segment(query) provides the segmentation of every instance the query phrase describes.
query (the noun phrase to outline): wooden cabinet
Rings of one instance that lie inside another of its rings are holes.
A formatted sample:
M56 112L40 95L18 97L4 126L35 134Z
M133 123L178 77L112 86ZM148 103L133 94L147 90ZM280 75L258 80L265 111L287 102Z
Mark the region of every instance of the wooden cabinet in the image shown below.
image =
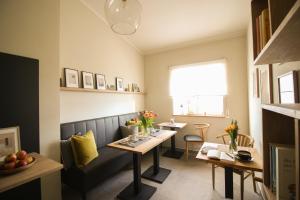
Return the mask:
M276 198L275 194L273 194L270 188L270 150L269 145L272 143L284 144L291 145L295 146L296 173L296 199L300 199L300 178L299 159L300 147L299 149L300 141L299 137L300 119L300 104L275 104L271 105L263 105L263 138L262 136L263 142L263 190L264 196L269 200L277 199Z
M300 0L253 0L251 4L252 19L253 41L253 49L254 61L255 65L289 62L292 61L299 61L300 59ZM257 18L259 17L264 9L268 9L268 19L269 27L268 31L270 35L270 37L267 43L265 43L259 48L257 44L260 44L259 40L261 39L258 29L259 29L258 22Z

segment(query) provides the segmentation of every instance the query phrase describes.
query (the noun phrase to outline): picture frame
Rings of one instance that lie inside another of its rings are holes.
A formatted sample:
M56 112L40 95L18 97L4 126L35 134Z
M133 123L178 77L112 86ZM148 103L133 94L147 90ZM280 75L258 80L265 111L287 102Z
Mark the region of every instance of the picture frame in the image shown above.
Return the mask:
M64 68L65 82L65 87L75 88L79 88L79 75L78 70L68 68Z
M1 128L0 131L0 158L12 153L15 153L21 150L20 139L20 128L17 126L15 127Z
M81 74L82 72L82 84L84 89L94 89L94 78L93 73L89 72L82 71Z
M259 84L259 70L257 67L253 72L253 97L259 98L260 97Z
M96 89L101 90L105 90L106 88L106 82L105 75L101 74L97 74L96 72L95 76L96 82Z
M260 75L259 73L260 81L260 88L261 104L272 104L273 102L273 66L274 65L270 64L268 66L260 68Z
M286 73L277 77L278 81L279 99L279 103L288 104L299 103L299 99L298 82L298 76L296 71L291 71L287 73Z
M123 78L117 77L116 78L116 90L119 91L124 91L124 87Z

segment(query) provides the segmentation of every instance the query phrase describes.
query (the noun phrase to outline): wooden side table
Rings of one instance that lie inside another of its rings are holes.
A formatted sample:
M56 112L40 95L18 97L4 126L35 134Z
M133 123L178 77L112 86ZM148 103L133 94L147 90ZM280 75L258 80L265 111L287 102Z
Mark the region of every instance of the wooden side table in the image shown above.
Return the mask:
M37 159L36 163L29 168L21 172L15 174L7 175L0 176L0 193L16 187L42 177L50 174L60 170L63 168L63 165L60 163L36 153L31 153L29 154Z

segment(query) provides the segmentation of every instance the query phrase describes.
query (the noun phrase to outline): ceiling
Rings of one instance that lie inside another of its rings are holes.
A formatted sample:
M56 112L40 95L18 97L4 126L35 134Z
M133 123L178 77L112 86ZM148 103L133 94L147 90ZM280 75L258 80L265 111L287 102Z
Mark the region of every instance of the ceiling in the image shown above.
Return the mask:
M250 17L250 4L251 0L139 0L143 7L141 19L141 24L138 30L134 35L128 36L122 36L134 46L143 54L147 54L185 46L209 40L232 37L238 35L245 34ZM105 21L104 7L105 0L80 0Z

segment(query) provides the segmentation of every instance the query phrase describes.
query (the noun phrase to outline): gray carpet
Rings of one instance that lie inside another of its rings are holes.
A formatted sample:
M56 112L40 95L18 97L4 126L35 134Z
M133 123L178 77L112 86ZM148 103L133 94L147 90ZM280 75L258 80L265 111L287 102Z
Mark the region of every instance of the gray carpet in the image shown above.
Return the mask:
M224 169L220 168L216 168L216 189L212 191L211 170L211 165L205 163L193 158L196 156L192 154L187 162L183 156L181 160L172 159L160 156L160 166L166 168L173 170L163 184L155 183L142 178L142 182L158 188L156 192L152 197L151 200L214 200L225 199L224 194ZM123 190L128 184L132 182L132 170L126 169L98 186L90 191L87 196L88 200L113 200L119 192ZM260 200L261 198L258 194L254 193L251 178L249 177L245 182L244 200ZM63 200L80 200L80 197L78 193L67 187L63 187ZM240 199L240 189L239 177L238 175L234 175L234 199ZM143 157L142 164L142 172L152 165L152 155L150 154Z

